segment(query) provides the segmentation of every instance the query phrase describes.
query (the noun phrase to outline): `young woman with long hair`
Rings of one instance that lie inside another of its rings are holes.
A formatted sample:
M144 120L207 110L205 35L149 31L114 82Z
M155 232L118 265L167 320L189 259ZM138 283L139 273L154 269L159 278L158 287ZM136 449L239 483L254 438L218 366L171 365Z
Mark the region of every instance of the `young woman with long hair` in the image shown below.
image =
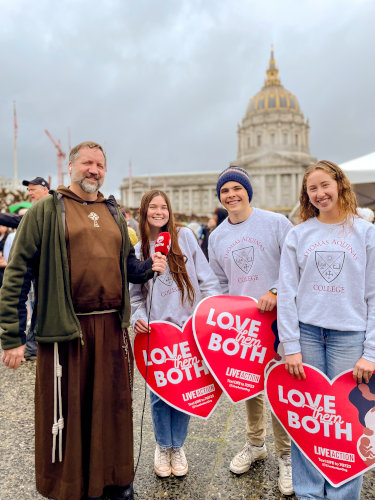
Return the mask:
M155 241L161 232L168 232L171 236L171 244L167 259L167 268L163 274L157 278L154 287L150 321L168 321L181 327L193 313L195 308L201 299L201 294L208 296L221 294L220 284L200 248L193 232L188 228L176 226L168 196L163 191L151 190L143 196L140 209L140 241L135 247L137 257L146 260L154 251ZM183 449L183 445L187 435L190 416L170 406L151 391L150 396L152 417L156 442L154 469L158 476L167 477L172 473L176 476L184 476L188 470L188 465ZM147 334L147 319L150 306L150 295L151 283L144 285L130 285L130 295L132 310L132 325L136 334Z
M355 195L349 181L342 170L335 164L329 161L320 161L308 167L305 173L300 198L302 223L294 227L286 237L281 257L278 303L278 326L280 339L283 344L286 356L286 368L293 378L306 378L303 367L304 362L319 369L331 379L346 370L353 368L353 378L360 383L369 381L375 368L375 227L357 216L357 204ZM296 496L301 499L359 500L362 482L362 475L338 488L332 487L292 442L293 485Z

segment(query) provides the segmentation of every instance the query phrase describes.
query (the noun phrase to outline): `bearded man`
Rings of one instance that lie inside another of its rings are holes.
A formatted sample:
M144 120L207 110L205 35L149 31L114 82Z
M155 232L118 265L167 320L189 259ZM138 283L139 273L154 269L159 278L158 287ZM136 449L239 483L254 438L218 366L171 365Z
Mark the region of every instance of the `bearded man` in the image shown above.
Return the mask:
M25 302L32 275L36 276L36 292L34 313L37 323L35 330L38 344L35 402L36 487L42 495L60 500L100 499L105 487L112 484L113 499L133 499L133 447L132 402L133 360L127 329L131 315L127 282L144 283L153 276L154 271L163 272L166 265L166 258L158 252L145 262L136 259L128 234L126 222L112 195L106 200L99 190L105 178L106 158L101 145L91 142L84 142L73 148L69 156L70 188L61 186L54 192L31 207L20 224L11 252L0 297L1 304L0 321L4 364L16 370L24 360L26 316Z

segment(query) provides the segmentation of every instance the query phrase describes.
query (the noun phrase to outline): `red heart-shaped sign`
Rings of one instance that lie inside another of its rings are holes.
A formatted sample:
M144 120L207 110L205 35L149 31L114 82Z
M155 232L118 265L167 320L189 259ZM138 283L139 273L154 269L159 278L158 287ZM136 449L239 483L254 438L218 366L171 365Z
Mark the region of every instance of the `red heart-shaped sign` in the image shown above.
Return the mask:
M276 355L279 342L276 324L276 310L262 314L257 309L257 301L251 297L219 295L201 300L193 315L193 323L194 335L201 354L204 360L217 381L230 400L235 403L255 397L264 390L264 368Z
M293 379L285 369L285 365L280 363L273 366L266 376L265 392L273 412L298 447L310 461L334 487L338 487L375 466L375 378L370 379L369 384L357 384L353 379L351 370L344 372L331 381L321 372L312 366L304 365L306 380Z
M147 383L150 389L162 399L171 406L185 413L205 419L209 418L219 401L222 391L209 371L200 354L193 335L192 326L192 318L188 319L182 329L169 322L151 322L147 376ZM144 380L146 373L147 345L147 334L137 334L134 343L134 354L136 365Z

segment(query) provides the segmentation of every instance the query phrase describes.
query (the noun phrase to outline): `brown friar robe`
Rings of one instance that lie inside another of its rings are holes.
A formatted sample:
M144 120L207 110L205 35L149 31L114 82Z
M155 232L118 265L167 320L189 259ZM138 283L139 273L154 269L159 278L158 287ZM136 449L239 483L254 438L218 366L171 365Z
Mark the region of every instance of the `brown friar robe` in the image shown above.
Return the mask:
M125 486L133 480L133 436L131 394L131 381L133 377L133 362L129 339L126 332L122 332L119 312L92 314L87 313L120 309L122 301L122 283L120 266L121 234L100 193L96 202L86 203L68 189L62 187L57 190L62 193L66 211L66 239L70 269L73 303L80 322L83 336L83 346L80 339L59 344L59 359L62 366L62 410L64 419L63 440L63 459L61 463L56 450L56 461L52 464L52 429L54 413L54 363L53 344L38 344L35 408L36 487L42 495L59 500L79 500L85 495L100 497L106 485Z

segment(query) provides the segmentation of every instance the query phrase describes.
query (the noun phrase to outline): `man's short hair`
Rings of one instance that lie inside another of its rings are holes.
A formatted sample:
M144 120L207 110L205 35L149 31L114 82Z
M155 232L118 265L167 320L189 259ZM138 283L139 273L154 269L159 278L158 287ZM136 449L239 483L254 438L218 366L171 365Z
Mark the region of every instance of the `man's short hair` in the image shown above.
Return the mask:
M87 148L93 149L97 148L98 149L103 153L105 165L106 165L106 155L104 151L104 150L100 144L90 141L85 141L72 148L69 155L69 162L70 162L74 165L79 156L80 149L84 147L89 147Z

